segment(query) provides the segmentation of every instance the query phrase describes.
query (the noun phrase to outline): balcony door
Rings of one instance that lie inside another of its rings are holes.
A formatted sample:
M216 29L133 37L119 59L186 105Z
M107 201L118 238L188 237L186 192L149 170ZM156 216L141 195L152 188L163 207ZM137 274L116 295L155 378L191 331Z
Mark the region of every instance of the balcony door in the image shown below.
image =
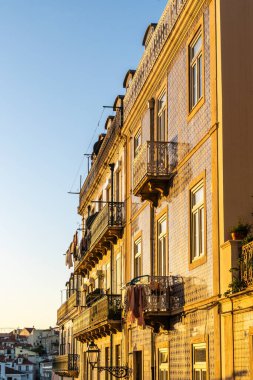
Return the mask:
M166 215L165 215L158 219L157 226L157 275L160 276L166 276L168 273L168 269L167 248L167 220Z
M133 355L134 363L134 380L142 380L143 378L142 374L143 360L142 355L142 351L134 351Z

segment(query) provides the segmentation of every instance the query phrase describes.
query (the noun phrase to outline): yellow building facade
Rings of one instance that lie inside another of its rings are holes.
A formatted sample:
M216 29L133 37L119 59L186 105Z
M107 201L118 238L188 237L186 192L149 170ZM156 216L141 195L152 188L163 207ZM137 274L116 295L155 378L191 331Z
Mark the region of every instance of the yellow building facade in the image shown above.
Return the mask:
M116 96L114 107L115 115L107 118L104 132L93 147L91 168L82 186L78 211L82 218L82 226L79 241L73 243L74 270L67 285L67 300L58 311L58 323L61 333L61 355L55 359L54 368L56 375L85 379L108 379L125 375L134 380L183 380L253 379L253 278L252 265L253 243L230 238L229 230L240 220L252 224L253 168L253 130L249 122L253 119L252 95L253 81L252 57L253 13L253 0L170 0L158 23L149 25L143 39L145 50L137 69L128 71L124 79L125 96ZM96 364L91 365L91 348L95 345L97 352Z

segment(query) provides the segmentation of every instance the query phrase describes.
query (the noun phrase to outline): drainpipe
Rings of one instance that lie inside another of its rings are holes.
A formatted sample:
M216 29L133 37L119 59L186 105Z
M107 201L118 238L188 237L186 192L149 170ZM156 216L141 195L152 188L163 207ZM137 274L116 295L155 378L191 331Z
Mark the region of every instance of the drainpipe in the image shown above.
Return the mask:
M154 208L153 204L151 204L150 209L150 275L153 276L155 275L155 259L154 255L155 251L155 228L154 230L155 222L155 215ZM148 107L150 111L150 143L154 142L154 137L155 120L155 116L154 112L155 102L154 98L153 98L148 101ZM152 380L155 380L156 371L155 360L155 336L152 328L151 335L151 376ZM151 154L153 154L153 150L151 146ZM152 156L151 159L152 161Z
M109 164L109 165L111 172L111 193L110 212L110 221L112 227L114 223L114 175L114 169L115 165L116 164L113 163ZM111 254L110 265L111 275L110 282L111 280L110 287L110 292L112 295L113 291L113 272L114 252L114 246L112 241L111 243ZM114 334L110 333L110 366L113 366L113 335ZM110 374L110 379L112 380L112 374Z
M113 163L109 164L109 165L111 172L111 194L110 211L110 219L111 227L114 223L114 217L113 213L114 209L114 170L115 164Z

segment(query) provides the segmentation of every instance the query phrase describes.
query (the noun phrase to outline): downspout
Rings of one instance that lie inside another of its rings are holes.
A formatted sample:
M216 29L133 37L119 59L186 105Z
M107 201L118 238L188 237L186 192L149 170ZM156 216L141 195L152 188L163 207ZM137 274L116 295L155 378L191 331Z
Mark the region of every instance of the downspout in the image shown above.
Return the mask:
M155 259L154 255L155 251L155 216L154 207L152 203L150 206L150 275L154 277L155 271ZM155 337L153 329L151 331L151 376L152 380L155 380L156 371L155 352ZM148 107L150 111L150 142L154 142L154 131L155 123L154 116L154 110L155 102L153 98L148 101ZM151 152L153 151L151 148Z
M110 212L110 218L109 216L110 225L113 226L114 222L114 169L115 165L116 164L113 163L109 164L109 165L111 172L111 193ZM113 292L113 273L114 253L114 246L112 241L111 244L111 248L110 267L110 272L111 270L110 279L110 294L114 293ZM113 335L111 331L110 336L110 365L112 368L113 364ZM112 374L110 374L110 379L112 380Z

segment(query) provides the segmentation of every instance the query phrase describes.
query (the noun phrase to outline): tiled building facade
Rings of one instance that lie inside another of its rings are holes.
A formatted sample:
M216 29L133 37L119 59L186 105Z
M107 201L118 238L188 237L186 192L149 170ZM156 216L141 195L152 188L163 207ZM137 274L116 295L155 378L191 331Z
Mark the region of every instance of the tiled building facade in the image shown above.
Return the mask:
M252 33L253 3L249 0L170 0L158 24L151 24L146 31L143 42L145 51L137 69L128 71L124 80L125 96L117 96L114 105L115 116L107 118L105 132L94 146L91 169L80 192L79 212L83 221L80 241L73 243L70 254L74 257L73 293L57 313L65 350L55 363L55 372L62 376L75 377L82 379L109 379L121 372L134 380L188 380L253 379L253 284L252 265L253 243L241 245L241 240L230 241L229 229L240 219L252 223L252 210L251 199L253 192L252 148L253 134L250 121L253 116L250 104L253 85L253 75L250 59L253 55L250 39ZM93 343L97 349L97 363L90 365L91 357L88 353ZM233 274L230 270L236 266L240 269Z

